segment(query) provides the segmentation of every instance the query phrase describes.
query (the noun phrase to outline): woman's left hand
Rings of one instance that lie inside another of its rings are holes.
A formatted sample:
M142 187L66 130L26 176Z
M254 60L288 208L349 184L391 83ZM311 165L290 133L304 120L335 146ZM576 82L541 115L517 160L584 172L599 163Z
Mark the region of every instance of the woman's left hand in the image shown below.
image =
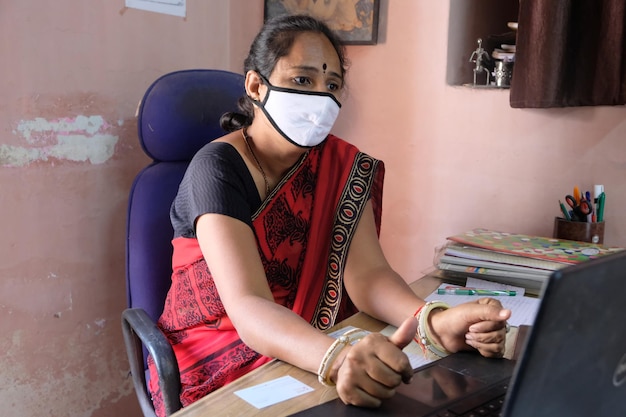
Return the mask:
M429 320L433 335L447 351L452 352L463 350L476 349L482 355L486 357L502 357L505 351L506 331L507 325L506 321L511 315L511 311L503 308L500 302L492 298L482 298L473 302L465 303L446 310L432 311Z
M330 379L336 382L338 395L344 403L363 407L379 407L383 400L393 396L398 385L409 382L413 373L409 359L402 349L412 341L417 329L417 323L414 317L409 317L389 338L377 332L370 334L354 345L345 348L342 352L347 352L345 357L337 359L339 367L336 371L336 376Z

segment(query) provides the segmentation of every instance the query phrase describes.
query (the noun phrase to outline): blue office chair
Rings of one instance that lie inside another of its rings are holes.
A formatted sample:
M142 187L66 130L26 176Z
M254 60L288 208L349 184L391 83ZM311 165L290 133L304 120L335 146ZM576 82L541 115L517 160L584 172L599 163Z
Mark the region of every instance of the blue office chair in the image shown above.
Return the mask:
M218 124L222 113L235 110L237 101L244 93L244 79L242 75L220 70L197 69L172 72L157 79L147 90L138 109L138 135L143 151L154 160L136 176L130 191L127 222L126 259L127 308L122 315L122 328L134 386L144 416L156 416L147 386L148 374L146 360L148 351L155 361L167 416L181 408L179 396L181 387L179 369L171 346L165 336L155 324L163 310L164 301L171 282L171 268L173 231L169 216L169 210L185 171L192 157L202 146L225 133Z

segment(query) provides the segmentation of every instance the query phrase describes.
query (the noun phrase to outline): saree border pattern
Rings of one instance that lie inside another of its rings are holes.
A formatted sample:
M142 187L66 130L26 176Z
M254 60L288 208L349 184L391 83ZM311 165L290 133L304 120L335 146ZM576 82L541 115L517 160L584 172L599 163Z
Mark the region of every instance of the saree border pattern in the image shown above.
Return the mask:
M372 184L374 180L374 173L379 161L362 152L357 153L349 176L343 190L336 210L328 259L326 279L314 314L311 321L312 325L321 330L327 330L334 325L339 312L343 291L343 276L347 255L354 232L368 200Z

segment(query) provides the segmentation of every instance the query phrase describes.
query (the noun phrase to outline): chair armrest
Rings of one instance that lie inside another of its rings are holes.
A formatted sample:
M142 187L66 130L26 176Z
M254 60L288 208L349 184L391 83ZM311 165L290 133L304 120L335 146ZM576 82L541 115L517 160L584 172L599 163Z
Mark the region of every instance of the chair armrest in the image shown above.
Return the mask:
M159 384L167 416L182 408L179 397L181 388L178 364L171 345L165 336L143 309L137 308L128 308L122 312L122 327L126 349L130 365L133 382L142 411L145 416L155 416L153 403L147 388L142 344L146 348L154 361L159 379Z

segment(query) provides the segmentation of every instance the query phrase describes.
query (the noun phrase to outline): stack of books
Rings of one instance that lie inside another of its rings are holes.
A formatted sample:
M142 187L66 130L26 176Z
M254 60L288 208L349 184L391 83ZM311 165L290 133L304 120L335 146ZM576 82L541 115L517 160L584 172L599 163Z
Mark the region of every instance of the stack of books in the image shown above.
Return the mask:
M435 263L437 270L435 275L449 282L463 285L468 276L525 288L528 294L539 295L544 282L551 273L567 266L609 254L624 249L582 242L555 239L546 237L500 232L484 229L475 229L469 232L447 238L447 243L436 252Z

